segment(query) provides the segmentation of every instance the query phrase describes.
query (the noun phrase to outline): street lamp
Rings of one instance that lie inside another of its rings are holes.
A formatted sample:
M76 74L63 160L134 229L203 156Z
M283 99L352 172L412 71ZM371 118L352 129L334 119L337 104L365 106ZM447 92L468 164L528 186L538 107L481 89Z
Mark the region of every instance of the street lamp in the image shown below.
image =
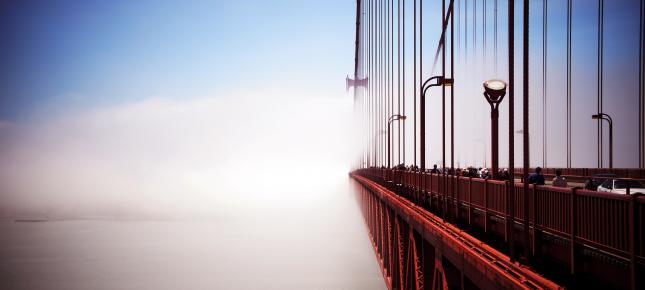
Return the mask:
M492 176L494 180L497 176L498 172L498 114L499 116L498 108L503 99L506 94L506 82L499 80L490 80L483 83L483 84L485 90L483 94L491 107L491 132L492 136L491 139L492 147L491 145L492 157Z
M613 122L611 117L607 114L603 113L598 113L600 114L596 114L592 115L592 119L595 120L604 120L608 122L609 126L609 168L613 168Z
M421 88L421 92L420 107L421 107L420 114L420 153L421 171L425 170L425 96L426 92L430 87L441 86L453 86L453 79L442 76L435 76L428 79L422 84Z
M407 116L403 115L397 114L390 117L389 118L387 124L387 130L388 146L387 150L388 150L387 154L388 158L388 169L391 168L391 148L390 150L391 145L390 128L393 121L401 120L405 120Z

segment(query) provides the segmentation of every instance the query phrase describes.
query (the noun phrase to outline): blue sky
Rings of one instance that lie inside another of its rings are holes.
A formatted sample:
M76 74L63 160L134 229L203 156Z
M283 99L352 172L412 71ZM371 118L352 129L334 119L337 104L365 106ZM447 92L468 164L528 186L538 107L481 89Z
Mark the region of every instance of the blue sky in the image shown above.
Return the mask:
M0 118L11 121L33 117L61 107L83 107L119 103L151 97L189 98L211 94L221 91L266 86L295 86L317 90L343 90L344 75L352 73L353 26L355 6L353 1L87 1L58 1L3 1L0 7L0 83Z
M3 1L0 8L0 122L18 123L36 119L46 123L52 116L143 101L153 98L184 100L202 97L214 97L247 92L285 93L300 99L313 95L333 98L351 98L344 90L344 76L353 74L355 0L317 1L86 1ZM604 110L615 118L615 157L617 166L636 167L638 107L637 81L638 63L638 0L605 1L605 71ZM596 123L589 118L596 110L596 74L597 1L574 0L573 27L573 148L579 148L574 155L574 166L596 167ZM457 153L465 164L484 157L474 139L488 140L487 105L481 96L481 81L492 77L506 79L506 1L500 0L499 75L484 65L464 58L457 62ZM548 164L563 167L565 140L564 98L566 94L565 73L565 1L549 1L548 64ZM531 164L542 165L542 1L531 1ZM424 8L424 74L430 74L431 59L438 39L438 0L425 0ZM516 79L521 81L521 4L516 14ZM440 116L437 98L431 96L427 109L430 115L428 135L440 132L436 116ZM411 44L412 0L407 0L407 74L411 76ZM441 155L439 138L429 138L428 147L430 162L438 162ZM492 1L488 0L488 54L492 53ZM521 102L516 100L516 127L521 126L520 116ZM502 103L500 124L506 124L507 106ZM469 51L472 55L472 29L468 30ZM408 104L412 104L410 80L407 86ZM478 14L481 23L482 1L478 0ZM505 143L506 133L501 133L501 144ZM522 83L517 83L518 99ZM468 0L470 10L474 1ZM472 9L469 24L472 28ZM413 122L407 122L410 131Z

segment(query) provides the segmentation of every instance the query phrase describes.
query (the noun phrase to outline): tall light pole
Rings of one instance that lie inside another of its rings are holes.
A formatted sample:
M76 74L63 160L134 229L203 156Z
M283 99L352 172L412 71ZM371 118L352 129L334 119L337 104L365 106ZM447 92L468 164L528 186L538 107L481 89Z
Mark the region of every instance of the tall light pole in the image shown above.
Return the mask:
M435 76L428 79L422 84L421 88L420 111L420 167L421 171L425 171L425 95L427 91L430 87L443 86L452 86L454 80L443 76Z
M604 120L608 122L609 126L609 168L613 168L613 121L611 117L607 114L603 113L598 113L600 114L596 114L592 115L592 119L595 120Z
M403 115L397 114L388 118L387 127L387 132L388 144L387 153L388 161L387 165L388 169L391 168L391 137L390 133L391 123L394 121L401 120L405 120L407 116Z
M494 179L498 176L498 128L499 106L506 94L506 83L500 80L490 80L483 83L483 85L485 90L483 94L491 107L491 140L492 178Z

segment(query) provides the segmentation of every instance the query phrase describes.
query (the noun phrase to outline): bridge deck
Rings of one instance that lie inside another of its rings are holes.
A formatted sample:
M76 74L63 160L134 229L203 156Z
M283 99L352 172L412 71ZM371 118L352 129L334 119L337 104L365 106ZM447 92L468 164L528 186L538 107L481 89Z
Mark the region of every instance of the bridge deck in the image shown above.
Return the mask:
M561 287L538 274L530 268L510 261L509 257L473 237L466 232L447 222L430 212L369 179L358 175L353 175L354 179L368 191L372 198L378 199L378 203L383 203L382 208L387 206L393 213L386 213L380 212L376 219L394 214L402 221L396 221L397 225L405 221L411 231L436 248L439 253L454 265L458 265L462 272L467 273L468 279L480 289L560 289ZM378 236L381 230L370 233L387 284L390 289L397 289L397 284L392 278L392 270L386 257L389 252L382 248L383 242L382 237ZM425 269L413 282L423 285L423 281L415 281L427 276L437 275L433 269ZM444 278L447 285L461 282ZM386 231L391 231L392 225L385 222ZM413 267L423 269L420 264ZM375 225L370 225L368 220L368 228ZM431 282L438 278L432 277ZM419 252L413 255L421 255Z
M583 288L590 285L601 285L613 288L629 288L632 278L637 286L643 281L637 281L644 271L642 222L645 211L645 196L608 194L574 189L565 189L546 186L531 186L529 194L529 249L532 268L543 274L571 288ZM507 201L507 182L485 180L474 178L459 178L434 174L424 174L417 172L376 169L363 169L354 173L373 182L418 208L442 217L453 223L458 231L465 231L502 253L508 254L510 240L517 250L523 250L523 195L520 184L516 185L515 210L511 217ZM507 227L507 221L512 221L512 227Z

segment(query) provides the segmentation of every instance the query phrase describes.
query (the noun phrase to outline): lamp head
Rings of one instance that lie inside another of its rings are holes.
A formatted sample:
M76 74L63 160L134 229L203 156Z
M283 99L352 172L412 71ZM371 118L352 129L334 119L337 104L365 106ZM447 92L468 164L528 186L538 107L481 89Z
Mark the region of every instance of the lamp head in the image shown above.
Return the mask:
M602 115L600 114L595 114L591 116L593 118L591 119L597 120L602 119Z
M452 78L442 78L441 80L441 84L444 86L452 86L454 82Z
M501 102L506 93L506 88L507 86L505 82L500 80L489 80L483 83L485 91L485 95L488 101L488 102L495 103Z
M407 117L404 115L399 115L399 119L402 120L406 120Z

